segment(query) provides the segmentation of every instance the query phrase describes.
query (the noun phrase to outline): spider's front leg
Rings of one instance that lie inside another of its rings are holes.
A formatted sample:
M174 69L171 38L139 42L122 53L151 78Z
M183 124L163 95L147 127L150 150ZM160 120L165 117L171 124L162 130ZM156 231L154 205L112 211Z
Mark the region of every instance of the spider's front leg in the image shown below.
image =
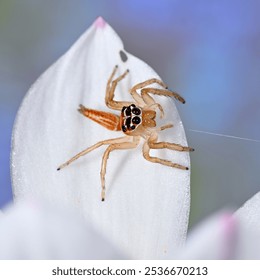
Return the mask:
M117 110L121 111L124 106L128 107L129 106L132 104L131 102L117 101L114 100L114 95L116 87L119 81L121 81L129 72L128 68L121 76L120 75L117 79L113 80L115 73L118 68L117 64L114 68L112 73L109 79L108 80L106 90L105 102L106 104L110 109Z
M161 81L155 78L153 78L143 82L139 83L134 86L130 89L130 93L134 99L138 102L138 104L144 107L146 107L150 109L159 109L161 114L161 119L164 115L164 111L161 105L160 104L155 102L155 101L150 95L143 91L143 87L144 87L151 84L156 83L165 88L167 88L167 86ZM137 91L139 89L141 89L141 96L139 95Z
M167 89L150 88L145 88L141 90L143 94L146 94L151 93L155 95L160 95L165 96L172 97L176 99L182 103L185 104L185 102L184 98L180 96L180 95L175 92L171 91Z
M145 98L152 98L150 97L151 96L147 97L148 93L151 93L156 95L160 95L172 97L184 104L185 102L184 98L179 95L178 93L168 90L168 87L162 81L155 78L153 78L146 81L137 84L130 90L131 94L136 93L138 89L141 89L141 93L144 100L145 102ZM154 88L148 87L150 88L144 88L147 86L152 84L157 84L164 88L162 89Z
M116 143L116 142L108 146L103 156L102 161L100 176L101 176L101 184L102 188L101 195L101 200L104 201L105 199L105 178L107 162L110 153L115 150L129 149L133 149L137 147L139 143L140 139L140 137L139 136L135 136L134 138L133 136L133 141L131 142Z
M160 116L162 119L164 115L164 111L162 106L161 105L161 104L155 102L155 101L148 93L143 90L145 89L141 89L141 96L144 102L146 103L147 107L147 108L155 110L155 109L159 109L161 114Z

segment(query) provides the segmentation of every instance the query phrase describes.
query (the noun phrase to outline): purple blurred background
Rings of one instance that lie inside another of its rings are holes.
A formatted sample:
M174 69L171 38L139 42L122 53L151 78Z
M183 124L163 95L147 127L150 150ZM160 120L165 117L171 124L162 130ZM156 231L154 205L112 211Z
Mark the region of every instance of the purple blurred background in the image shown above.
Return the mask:
M117 32L125 44L125 49L145 61L154 68L168 85L185 97L187 103L183 106L177 105L186 130L188 141L196 150L191 156L192 164L191 188L192 192L191 225L212 212L224 207L238 207L246 200L260 189L259 159L260 143L198 133L188 130L193 129L260 140L259 122L260 118L260 16L260 0L220 0L216 1L198 0L183 0L141 1L133 0L125 1L113 0L109 1L67 0L58 1L22 0L1 0L0 5L0 177L0 208L12 200L9 161L12 128L16 113L23 98L29 88L44 70L59 58L92 23L97 16L102 16Z

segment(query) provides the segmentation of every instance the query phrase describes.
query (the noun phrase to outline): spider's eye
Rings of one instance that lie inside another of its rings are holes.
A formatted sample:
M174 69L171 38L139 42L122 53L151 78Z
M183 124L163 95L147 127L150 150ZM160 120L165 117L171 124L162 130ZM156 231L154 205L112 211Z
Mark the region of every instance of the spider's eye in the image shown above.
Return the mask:
M127 131L127 129L125 125L122 126L122 131L125 132Z
M131 110L130 106L125 109L125 114L126 116L130 116L131 114Z
M134 124L138 124L142 121L141 120L138 116L136 116L132 119L132 123Z
M124 105L121 111L123 113L127 107L125 106Z
M131 128L131 130L134 130L135 129L135 125L132 125Z
M140 115L141 114L141 110L138 108L136 107L132 109L132 113L136 115Z
M125 126L126 124L127 128L129 128L131 123L131 117L128 117L125 121Z
M132 104L129 106L133 108L137 106L135 104Z

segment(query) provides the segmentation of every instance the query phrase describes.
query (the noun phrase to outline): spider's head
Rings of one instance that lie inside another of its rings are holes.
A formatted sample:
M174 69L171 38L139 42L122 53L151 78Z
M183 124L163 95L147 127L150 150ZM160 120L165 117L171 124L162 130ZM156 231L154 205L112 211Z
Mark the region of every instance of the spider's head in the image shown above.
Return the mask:
M156 112L151 110L144 110L134 104L130 104L132 105L126 107L126 106L123 107L121 113L121 128L124 133L128 135L139 135L139 131L141 131L143 127L155 127L156 125L155 119L156 115Z
M123 107L121 113L121 124L122 124L121 128L123 132L127 134L131 134L141 125L142 121L142 109L138 107L134 104L130 104L132 105L126 107L126 106Z

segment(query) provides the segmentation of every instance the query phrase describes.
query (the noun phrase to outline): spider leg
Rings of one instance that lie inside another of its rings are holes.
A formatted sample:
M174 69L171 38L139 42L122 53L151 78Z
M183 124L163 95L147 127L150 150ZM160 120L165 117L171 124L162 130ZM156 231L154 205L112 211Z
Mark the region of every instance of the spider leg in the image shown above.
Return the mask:
M150 149L163 149L165 148L173 150L182 151L194 151L194 149L189 147L185 147L178 144L171 143L167 142L157 142L158 137L157 133L153 133L144 144L143 149L143 155L145 159L154 163L159 163L167 166L181 169L186 170L188 170L188 167L183 166L172 162L168 160L162 159L157 157L153 157L149 155Z
M162 159L157 157L153 157L149 155L150 149L150 148L147 142L145 142L143 146L143 155L145 159L151 162L156 163L160 163L160 164L184 170L188 170L188 167L183 166L172 162L168 160Z
M166 148L167 149L174 150L182 152L189 152L194 151L194 149L190 147L180 145L180 144L171 143L167 142L157 142L158 138L158 137L157 133L153 133L148 139L148 141L147 141L150 148L151 149L162 149Z
M116 101L114 99L114 95L116 87L119 81L120 81L128 74L129 70L127 70L121 75L116 79L112 81L113 78L118 67L117 65L116 65L107 83L105 101L106 105L111 109L117 110L121 111L123 106L129 106L133 103L132 102Z
M169 123L171 124L167 124L162 126L157 129L157 131L162 131L166 129L172 128L173 126L173 124Z
M154 83L158 84L164 88L167 89L167 85L165 83L158 79L154 78L150 79L149 79L143 82L137 84L130 90L133 91L137 91L135 90L140 89L145 87L151 84L155 84Z
M108 146L103 156L102 161L100 176L101 176L101 188L102 186L101 197L102 201L106 200L105 199L105 178L107 162L110 153L115 150L129 149L133 149L137 147L139 143L140 139L140 138L138 135L137 137L133 137L133 142L120 142L122 143L116 142L116 141Z
M67 161L58 167L57 170L60 170L72 163L72 162L76 160L80 157L85 155L90 152L98 148L103 145L107 145L115 143L126 142L127 138L128 139L130 138L127 136L123 137L113 139L109 139L101 141L91 146L77 154Z
M164 111L161 105L161 104L155 102L155 100L145 91L143 90L145 89L141 89L141 95L143 100L148 106L148 108L154 109L158 108L159 109L161 114L160 116L162 119L164 115Z
M109 92L111 87L111 83L116 72L118 68L118 65L116 65L113 70L107 82L106 91L107 92Z
M150 88L144 88L140 91L144 94L142 95L150 95L147 93L150 93L156 95L160 95L172 97L176 99L182 103L184 104L185 102L184 98L181 97L178 93L171 91L167 89Z
M166 148L167 149L174 150L182 152L189 152L194 151L194 149L190 147L183 146L179 144L172 143L166 142L155 142L157 143L150 142L149 145L150 148L153 149L162 149Z
M150 149L150 148L148 144L149 143L145 143L143 147L143 155L145 159L154 163L160 163L160 164L184 170L188 170L188 167L183 166L172 162L168 160L162 159L157 157L153 157L149 155Z
M152 97L148 96L149 97L145 96L144 98L143 93L141 97L137 92L137 90L151 84L156 83L160 85L165 88L167 88L167 86L161 81L155 78L151 79L150 79L144 82L139 83L134 86L130 89L130 93L134 99L140 106L145 107L147 104L150 108L153 104L154 105L161 111L161 118L164 114L163 110L161 106L161 105L155 102ZM156 105L154 104L158 104Z
M151 93L157 95L162 95L176 98L178 100L182 103L185 103L185 100L178 94L167 89L167 86L162 81L155 78L153 78L146 81L137 84L133 87L131 88L130 93L135 100L142 106L147 105L150 107L157 108L160 110L161 114L161 119L164 115L164 112L162 106L158 103L154 102L156 101L148 94ZM154 83L159 85L163 87L165 89L149 88L145 88L145 87ZM137 89L141 89L141 96L137 93Z

